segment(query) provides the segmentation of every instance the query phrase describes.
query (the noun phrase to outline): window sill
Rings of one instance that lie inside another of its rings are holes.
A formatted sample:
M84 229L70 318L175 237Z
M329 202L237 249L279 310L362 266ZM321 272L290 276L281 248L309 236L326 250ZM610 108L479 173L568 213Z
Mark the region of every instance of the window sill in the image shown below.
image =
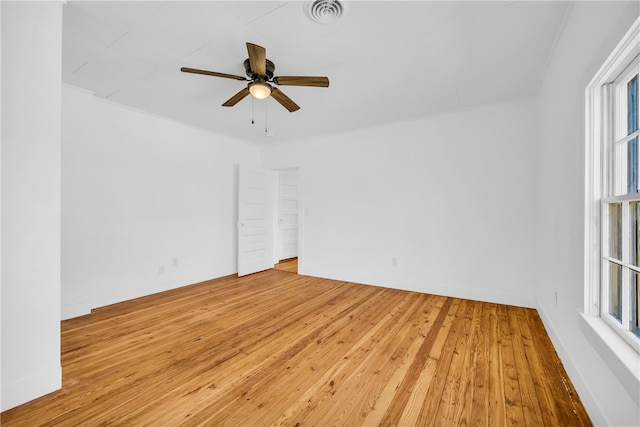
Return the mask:
M609 367L632 398L636 404L640 405L640 354L638 353L604 321L599 317L586 315L580 312L581 322L581 328L585 336L596 351L607 363Z

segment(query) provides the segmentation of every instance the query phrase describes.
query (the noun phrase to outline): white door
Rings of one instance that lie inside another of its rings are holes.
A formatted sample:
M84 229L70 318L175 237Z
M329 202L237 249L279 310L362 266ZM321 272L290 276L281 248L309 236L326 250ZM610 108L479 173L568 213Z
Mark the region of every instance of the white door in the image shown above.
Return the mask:
M265 270L273 267L271 248L272 235L271 228L271 208L271 171L255 168L247 168L239 167L238 211L238 275L241 276Z
M298 257L298 209L299 205L298 194L299 189L298 180L298 169L294 169L280 172L279 180L278 217L278 260L293 258Z

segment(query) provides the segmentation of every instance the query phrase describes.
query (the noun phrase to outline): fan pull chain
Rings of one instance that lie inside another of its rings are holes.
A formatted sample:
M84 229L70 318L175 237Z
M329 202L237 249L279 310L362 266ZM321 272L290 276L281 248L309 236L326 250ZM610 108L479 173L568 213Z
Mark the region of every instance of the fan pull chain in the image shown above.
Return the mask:
M265 135L267 135L268 131L268 114L267 116L268 108L268 103L265 103Z
M251 124L254 124L254 107L255 99L254 97L250 97L252 98L252 109L251 120Z

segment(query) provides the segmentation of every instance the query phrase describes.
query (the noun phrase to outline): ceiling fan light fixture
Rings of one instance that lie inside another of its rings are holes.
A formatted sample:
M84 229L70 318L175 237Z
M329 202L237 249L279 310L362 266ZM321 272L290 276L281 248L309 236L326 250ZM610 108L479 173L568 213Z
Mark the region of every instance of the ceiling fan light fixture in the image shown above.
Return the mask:
M264 99L270 96L272 91L272 87L268 84L262 81L256 81L249 83L248 88L251 95L257 99Z

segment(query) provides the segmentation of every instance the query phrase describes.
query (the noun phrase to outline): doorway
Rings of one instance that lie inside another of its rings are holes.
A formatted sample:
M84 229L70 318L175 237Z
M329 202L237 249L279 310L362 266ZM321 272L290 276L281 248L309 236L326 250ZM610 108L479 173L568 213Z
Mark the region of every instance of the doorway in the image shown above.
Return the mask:
M274 264L278 265L287 271L297 272L299 252L299 217L300 195L299 168L277 169L275 178L278 182L273 186L276 190L276 199L274 205L275 210L274 215L277 219L274 232Z
M298 270L299 248L299 236L301 229L299 222L300 188L298 168L272 170L240 167L238 186L238 275L242 276L272 268L281 261L295 259L296 272Z

